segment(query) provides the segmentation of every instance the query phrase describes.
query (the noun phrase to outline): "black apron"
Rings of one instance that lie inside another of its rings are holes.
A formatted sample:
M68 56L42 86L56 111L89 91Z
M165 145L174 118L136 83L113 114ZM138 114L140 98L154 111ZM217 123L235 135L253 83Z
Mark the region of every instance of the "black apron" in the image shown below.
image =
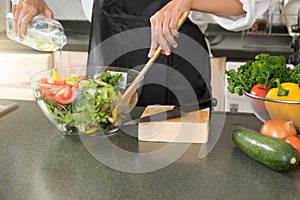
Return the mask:
M88 66L115 66L131 68L139 70L146 64L149 59L147 55L151 43L150 18L156 12L169 2L169 0L94 0L92 21L89 47ZM210 60L205 40L203 35L197 26L187 19L178 31L184 34L191 38L195 42L201 46L200 50L195 52L186 41L181 41L181 36L177 39L178 47L171 50L172 54L170 56L160 55L156 61L147 73L143 81L142 91L139 100L138 105L143 106L155 104L166 105L178 105L189 104L206 99L211 97L210 92ZM177 55L175 51L182 52L190 52L185 57ZM192 63L184 58L192 55L191 59L197 61Z

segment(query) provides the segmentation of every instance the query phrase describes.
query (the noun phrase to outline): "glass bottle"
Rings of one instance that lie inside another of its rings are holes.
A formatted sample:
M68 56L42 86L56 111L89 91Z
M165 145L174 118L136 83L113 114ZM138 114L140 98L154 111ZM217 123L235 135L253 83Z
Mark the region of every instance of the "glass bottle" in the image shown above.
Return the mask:
M22 41L14 34L13 17L13 13L8 13L6 17L6 34L10 39L40 51L55 51L61 49L65 46L67 42L67 38L64 33L64 29L62 25L56 20L47 18L43 16L38 16L34 17L28 25L27 31L26 35Z

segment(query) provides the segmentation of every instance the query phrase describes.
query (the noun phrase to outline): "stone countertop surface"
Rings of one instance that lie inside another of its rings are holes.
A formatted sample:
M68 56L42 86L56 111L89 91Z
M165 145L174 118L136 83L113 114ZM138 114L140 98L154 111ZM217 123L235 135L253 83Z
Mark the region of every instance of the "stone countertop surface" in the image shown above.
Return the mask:
M98 199L173 199L271 199L298 199L300 194L300 180L299 167L292 171L283 173L276 172L258 163L247 156L234 145L231 138L232 130L238 126L244 126L258 130L262 123L251 114L240 114L226 113L225 122L219 137L212 127L219 126L223 123L216 123L212 119L210 141L218 141L207 155L200 159L199 153L208 144L191 144L181 157L167 166L157 170L144 173L132 173L116 170L101 162L87 150L86 145L79 136L63 136L57 133L56 129L45 116L35 101L14 101L19 105L16 109L0 117L0 169L1 173L0 186L0 199L11 200L19 199L26 200L35 200ZM112 143L122 149L138 153L142 146L144 152L161 146L151 142L139 142L136 137L137 133L136 127L132 127L130 134L119 132L109 138ZM225 113L213 113L212 118L217 117ZM159 162L159 156L153 160ZM117 159L113 155L110 160Z

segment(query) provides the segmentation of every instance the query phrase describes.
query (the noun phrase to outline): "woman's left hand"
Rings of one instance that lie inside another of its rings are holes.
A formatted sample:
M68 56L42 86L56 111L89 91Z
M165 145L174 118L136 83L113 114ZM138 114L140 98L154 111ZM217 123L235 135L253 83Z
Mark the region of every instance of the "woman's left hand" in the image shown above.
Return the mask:
M184 12L191 10L191 0L173 0L170 2L160 10L155 13L150 19L151 27L151 47L148 56L150 58L153 56L155 51L158 47L160 45L162 49L162 53L168 56L171 52L170 47L176 48L178 43L174 40L179 36L178 31L178 23L180 18Z

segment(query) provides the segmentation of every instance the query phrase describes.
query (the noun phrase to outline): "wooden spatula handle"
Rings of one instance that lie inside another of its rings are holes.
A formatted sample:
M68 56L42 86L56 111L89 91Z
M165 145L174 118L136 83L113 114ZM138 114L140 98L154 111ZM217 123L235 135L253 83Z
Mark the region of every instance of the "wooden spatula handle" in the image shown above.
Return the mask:
M153 56L151 57L143 68L143 69L139 74L134 81L134 82L138 82L147 72L151 66L156 60L160 54L162 50L160 46L156 49L156 50ZM184 22L188 16L189 15L189 11L184 12L183 14L180 18L178 22L178 27L177 25L178 29L179 29Z
M126 90L121 99L121 104L127 103L135 90L136 90L137 84L145 75L148 71L157 58L160 54L162 50L160 46L156 49L156 50L154 54L148 61L141 71L135 79L127 90ZM189 15L189 11L187 11L183 13L178 22L178 29L179 29Z

